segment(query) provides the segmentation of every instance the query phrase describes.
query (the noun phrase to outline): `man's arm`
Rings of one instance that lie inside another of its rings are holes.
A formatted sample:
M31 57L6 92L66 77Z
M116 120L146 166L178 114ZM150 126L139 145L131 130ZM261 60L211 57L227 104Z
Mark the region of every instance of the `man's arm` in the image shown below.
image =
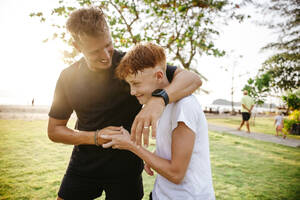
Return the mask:
M245 104L242 104L242 107L248 111L249 113L250 111L246 106Z
M190 95L202 85L202 82L200 78L196 73L181 69L182 68L177 68L174 74L174 77L172 81L165 89L169 97L169 101L170 103L175 102L189 95Z
M57 143L61 143L73 145L79 145L84 144L95 145L95 141L94 137L95 135L95 131L81 131L73 130L67 127L67 123L69 119L63 120L56 119L51 117L49 117L48 124L48 136L50 140ZM101 145L104 143L109 141L110 140L105 140L99 136L102 134L120 134L121 132L120 133L121 128L119 127L114 127L110 126L112 127L107 127L99 131L97 139L99 145Z
M144 146L148 146L149 140L149 128L143 128L152 126L152 137L154 138L156 134L156 125L158 120L163 112L165 105L163 99L159 97L152 97L148 102L138 114L135 119L132 126L131 133L131 139L139 145L141 145L142 137L143 134ZM177 68L174 74L174 77L172 81L165 89L169 97L170 103L177 101L182 98L191 94L203 84L199 76L193 72L192 72Z
M250 114L251 113L254 106L255 105L252 105L249 110Z
M190 161L194 145L195 139L195 133L190 129L183 122L179 122L177 127L174 130L172 134L171 156L171 160L164 159L158 156L144 148L135 144L131 141L127 132L123 132L122 135L116 135L110 136L102 135L101 137L107 139L111 139L112 141L102 146L105 148L112 146L114 148L125 149L130 150L142 159L152 168L161 175L170 181L176 184L180 184L184 177Z

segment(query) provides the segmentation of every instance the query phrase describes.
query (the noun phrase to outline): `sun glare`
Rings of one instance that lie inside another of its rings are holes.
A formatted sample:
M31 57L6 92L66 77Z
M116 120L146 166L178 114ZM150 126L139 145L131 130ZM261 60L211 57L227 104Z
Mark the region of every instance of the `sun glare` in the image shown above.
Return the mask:
M63 43L59 41L50 41L46 43L41 42L46 38L51 36L51 27L41 23L34 19L29 17L29 13L37 9L43 10L44 6L35 4L38 7L33 7L26 4L23 8L21 5L17 6L15 1L8 1L1 3L0 14L0 21L2 27L0 41L1 45L0 52L1 57L0 76L0 104L31 104L31 101L34 97L36 104L49 105L52 101L55 85L61 70L66 67L62 60ZM11 7L15 7L15 16L11 18L11 14L7 11L11 10ZM2 20L5 18L10 20ZM34 2L28 2L29 4Z

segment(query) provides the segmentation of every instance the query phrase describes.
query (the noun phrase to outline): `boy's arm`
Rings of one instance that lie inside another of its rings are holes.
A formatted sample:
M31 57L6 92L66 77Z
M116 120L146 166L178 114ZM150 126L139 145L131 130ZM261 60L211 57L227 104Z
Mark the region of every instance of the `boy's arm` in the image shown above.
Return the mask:
M132 126L131 133L131 139L139 145L142 143L142 134L143 136L145 146L148 146L149 140L149 128L143 128L152 126L152 137L155 137L156 133L156 124L164 110L165 106L163 99L159 97L152 97L149 101L138 114L135 119ZM169 102L171 103L177 101L182 98L191 94L203 84L199 76L193 72L177 68L174 74L174 77L171 83L165 88L164 88L167 93L169 97Z
M101 137L105 139L112 139L111 143L104 144L103 147L107 148L111 146L114 148L125 149L130 150L142 159L153 169L158 173L163 176L170 181L176 184L180 184L184 177L190 161L193 150L195 139L195 135L193 131L186 126L184 122L179 122L177 127L174 130L172 134L172 153L171 160L169 160L162 158L142 147L137 145L130 141L128 133L121 135L106 136L102 135Z

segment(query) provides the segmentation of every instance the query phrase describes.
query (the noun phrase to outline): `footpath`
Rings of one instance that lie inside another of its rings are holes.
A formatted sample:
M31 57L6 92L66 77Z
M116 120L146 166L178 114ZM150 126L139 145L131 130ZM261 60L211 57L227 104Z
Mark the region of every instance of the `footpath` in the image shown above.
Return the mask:
M226 133L230 134L244 137L262 141L276 143L276 144L280 144L285 146L296 147L300 148L300 140L287 138L285 139L284 140L281 136L277 137L274 135L272 135L260 133L251 132L250 134L245 132L246 131L240 131L236 129L219 125L211 124L209 122L208 127L209 130L221 133Z

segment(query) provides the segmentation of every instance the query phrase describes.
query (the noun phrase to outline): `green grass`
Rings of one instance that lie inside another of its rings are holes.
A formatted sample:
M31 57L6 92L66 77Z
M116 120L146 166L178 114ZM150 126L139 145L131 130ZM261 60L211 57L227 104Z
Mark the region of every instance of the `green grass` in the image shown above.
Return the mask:
M232 135L210 132L210 143L211 159L214 187L217 199L233 200L238 199L246 200L259 199L281 200L285 199L294 200L299 199L300 193L300 149L282 146L280 145L257 141ZM48 139L46 133L47 121L0 120L0 200L9 199L13 200L18 199L55 199L62 178L67 166L72 148L71 146L53 143ZM154 178L144 174L144 180L145 200L148 199L148 195L153 186ZM151 148L155 148L152 144Z
M274 117L256 117L254 125L253 123L253 119L251 116L250 125L250 129L253 133L254 132L269 134L274 135L276 134L276 132L274 124ZM232 116L228 116L230 117L222 118L207 118L208 122L213 124L226 126L234 128L238 128L240 126L241 120L241 115L240 117ZM287 135L288 138L299 139L300 139L300 136L292 135L288 134L290 135ZM246 125L245 123L242 129L246 131Z

